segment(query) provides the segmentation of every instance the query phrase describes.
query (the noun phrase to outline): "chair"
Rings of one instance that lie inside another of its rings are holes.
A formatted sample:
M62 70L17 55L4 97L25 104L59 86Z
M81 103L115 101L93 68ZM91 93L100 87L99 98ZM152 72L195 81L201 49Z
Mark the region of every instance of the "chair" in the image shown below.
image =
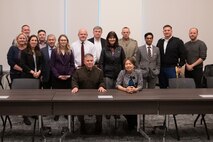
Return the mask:
M209 77L213 77L213 64L209 64L205 66L204 69L203 78L202 79L203 87L207 87L207 78Z
M207 85L206 83L207 87L208 88L213 88L213 76L211 77L206 77Z
M19 79L14 79L11 85L11 89L39 89L40 87L40 81L39 79L27 78L17 78ZM37 119L35 117L34 125L33 136L32 141L34 141L35 130L36 128L36 123ZM2 140L3 142L4 130L5 132L5 127L4 127L2 133ZM5 121L5 125L6 127L6 119Z
M2 88L3 90L4 88L2 83L3 71L3 67L4 66L0 65L0 85Z
M169 88L196 88L196 86L194 80L195 79L189 78L171 78L173 79L169 79ZM177 124L176 119L176 115L173 115L174 120L176 129L177 137L178 140L180 140L179 135ZM205 128L207 135L208 140L209 138L209 136L207 126L204 118L205 114L202 114L202 121L204 122Z

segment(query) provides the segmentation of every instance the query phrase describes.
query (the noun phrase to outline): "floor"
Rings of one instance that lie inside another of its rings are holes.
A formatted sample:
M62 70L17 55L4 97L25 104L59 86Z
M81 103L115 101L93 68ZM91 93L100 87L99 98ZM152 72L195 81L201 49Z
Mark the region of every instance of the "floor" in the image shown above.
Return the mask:
M113 116L109 121L103 117L103 132L99 135L94 135L94 130L95 116L86 116L86 121L87 135L81 135L79 132L79 128L80 124L75 116L75 130L74 134L70 133L62 140L65 142L134 142L149 141L143 137L143 136L136 132L136 129L131 132L127 131L127 124L125 119L123 116L118 120L117 129L115 129L114 120ZM209 141L206 137L204 126L200 124L200 119L198 122L196 127L193 127L193 123L197 115L177 115L177 122L179 127L180 139L181 142L190 142L188 141L197 142L202 142ZM32 141L32 135L33 125L29 126L23 124L21 116L10 116L13 126L12 130L9 127L9 125L7 125L4 142L28 142ZM61 135L62 126L63 127L67 126L67 121L64 116L60 116L59 121L54 121L52 116L46 116L42 118L46 126L51 126L52 130L52 135L50 136L46 135L47 142L58 142ZM159 142L163 141L163 130L157 129L154 135L152 132L153 130L153 126L161 125L165 117L161 115L146 115L146 132L151 138L151 142ZM169 118L169 129L166 138L166 142L177 141L173 118L171 115ZM208 126L210 136L213 140L213 124L211 123L213 119L213 115L208 115L207 114L205 118ZM37 142L41 141L41 137L37 129L35 140ZM0 127L2 130L2 122L0 122ZM32 122L33 122L33 118L30 118Z

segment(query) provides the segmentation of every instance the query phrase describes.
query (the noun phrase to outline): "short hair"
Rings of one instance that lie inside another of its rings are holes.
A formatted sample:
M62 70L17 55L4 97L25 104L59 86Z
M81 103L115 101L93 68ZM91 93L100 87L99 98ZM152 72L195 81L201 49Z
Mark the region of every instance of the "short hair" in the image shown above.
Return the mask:
M125 67L125 63L128 61L130 61L135 67L136 65L136 61L134 57L127 57L124 61L124 65Z
M100 29L102 32L102 27L98 26L95 26L93 29L93 31L97 29Z
M124 29L128 29L130 32L130 28L125 26L125 27L122 28L122 31Z
M152 33L151 32L147 32L144 36L144 38L145 38L150 35L152 36L152 39L154 37Z
M21 29L23 29L25 27L31 27L29 25L25 24L26 25L22 25Z
M46 35L46 31L42 29L41 29L39 30L38 30L37 34L41 33L39 32L44 32Z
M54 34L50 34L47 36L47 40L49 37L54 37L56 39L55 35Z
M167 27L171 28L172 30L172 26L168 24L166 25L165 26L164 24L163 29Z
M90 53L88 53L84 55L84 58L91 57L95 57Z
M197 32L198 34L198 28L194 27L192 27L192 29L191 27L189 31L192 31L190 30L195 29Z

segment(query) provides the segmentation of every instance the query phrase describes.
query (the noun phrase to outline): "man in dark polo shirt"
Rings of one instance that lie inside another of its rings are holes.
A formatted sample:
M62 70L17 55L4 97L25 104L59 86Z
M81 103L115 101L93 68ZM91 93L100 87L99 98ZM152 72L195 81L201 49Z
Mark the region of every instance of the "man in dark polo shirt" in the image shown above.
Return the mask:
M102 70L101 70L95 66L94 65L94 58L92 54L89 53L84 56L84 66L76 70L76 71L72 79L72 93L74 93L78 92L79 89L98 89L98 92L105 92L105 86L104 81L103 74ZM102 129L102 116L100 115L96 115L96 124L95 129L96 133L101 133ZM85 126L84 116L82 115L78 117L79 122L80 120L81 126L80 132L83 134L85 134L86 133Z

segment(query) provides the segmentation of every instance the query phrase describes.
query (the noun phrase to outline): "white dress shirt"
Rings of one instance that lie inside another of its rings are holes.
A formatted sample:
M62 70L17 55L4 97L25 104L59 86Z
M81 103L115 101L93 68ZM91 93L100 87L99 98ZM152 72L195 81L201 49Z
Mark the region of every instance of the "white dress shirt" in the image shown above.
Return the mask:
M73 52L75 63L75 67L78 68L79 66L83 66L81 64L81 49L82 41L78 40L74 42L71 44L71 47ZM95 45L91 42L86 40L85 42L84 40L84 54L90 53L91 54L94 56L94 63L96 60L96 52Z
M96 61L98 64L99 61L102 49L101 40L96 40L94 37L94 43L96 51Z

